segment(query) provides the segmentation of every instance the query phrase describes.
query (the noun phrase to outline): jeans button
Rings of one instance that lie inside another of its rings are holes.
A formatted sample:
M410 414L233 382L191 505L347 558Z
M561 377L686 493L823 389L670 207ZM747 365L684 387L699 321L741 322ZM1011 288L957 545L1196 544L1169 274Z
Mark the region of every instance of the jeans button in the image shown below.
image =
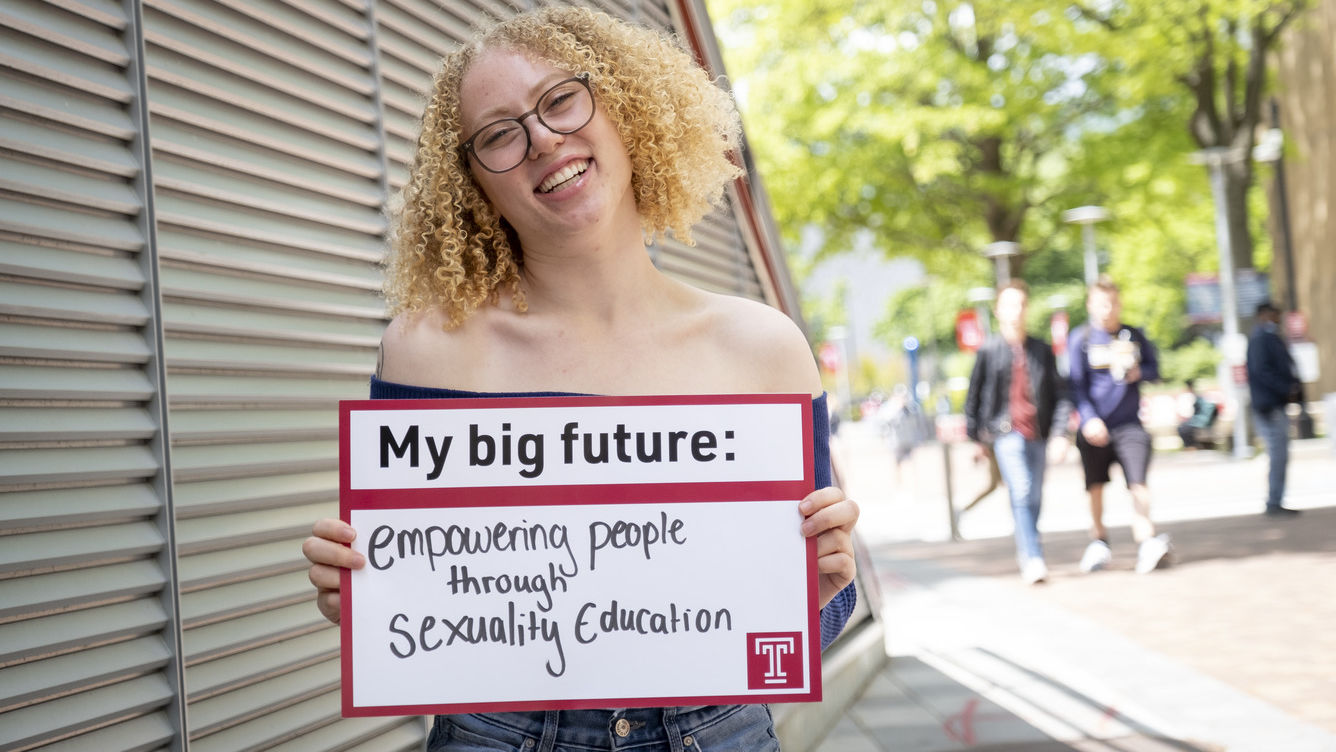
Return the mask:
M535 745L535 741L530 738L526 738L523 744L524 748L528 749L532 749Z
M617 721L615 725L614 730L617 736L624 738L630 733L630 723L627 719L623 718Z
M692 747L694 744L694 736L688 735L683 738L683 742L684 746L688 747Z

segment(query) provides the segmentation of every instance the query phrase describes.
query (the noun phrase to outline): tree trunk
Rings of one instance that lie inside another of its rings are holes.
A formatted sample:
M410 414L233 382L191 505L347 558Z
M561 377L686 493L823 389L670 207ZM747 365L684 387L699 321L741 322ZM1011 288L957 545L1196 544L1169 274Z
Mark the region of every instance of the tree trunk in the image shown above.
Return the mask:
M1249 158L1228 164L1224 168L1226 204L1232 261L1235 270L1254 268L1253 245L1249 224L1248 193L1253 177L1250 149L1252 138L1247 138Z

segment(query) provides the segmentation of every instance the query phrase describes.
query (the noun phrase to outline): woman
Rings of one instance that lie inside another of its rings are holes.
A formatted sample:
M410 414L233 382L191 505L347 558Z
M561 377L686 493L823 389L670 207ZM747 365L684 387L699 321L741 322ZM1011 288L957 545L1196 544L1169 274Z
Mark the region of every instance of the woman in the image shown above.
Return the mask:
M545 8L503 22L445 60L426 106L415 164L397 219L385 287L394 317L384 336L372 398L439 398L564 393L611 395L810 392L821 433L818 450L826 453L824 396L807 342L787 317L759 303L702 292L662 275L648 259L646 241L670 229L683 240L739 171L728 157L738 140L738 117L727 95L669 38L585 9ZM604 750L639 742L655 749L778 749L766 707L749 706L511 713L439 717L429 742L429 750L551 749L562 744ZM829 483L828 453L818 456L818 489L801 502L803 535L817 538L824 644L838 634L854 605L852 536L858 507ZM339 520L320 520L304 546L321 613L338 621L339 569L365 563L349 547L354 531Z

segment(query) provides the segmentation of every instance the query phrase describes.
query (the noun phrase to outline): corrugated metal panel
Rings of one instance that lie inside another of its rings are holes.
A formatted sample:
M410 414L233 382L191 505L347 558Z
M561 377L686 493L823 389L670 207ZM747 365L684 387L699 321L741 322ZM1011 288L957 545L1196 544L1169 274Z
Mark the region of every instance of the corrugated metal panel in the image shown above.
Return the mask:
M765 301L765 293L738 230L736 219L728 206L713 211L693 231L694 246L688 246L670 235L657 241L651 251L656 266L666 273L703 289Z
M307 749L343 749L373 730L419 745L426 729L420 719L386 719L373 725L340 719L338 633L316 611L299 546L316 518L337 515L337 399L364 397L385 320L378 263L383 252L385 177L376 59L369 12L353 4L264 1L146 0L144 20L152 122L165 351L168 373L180 596L179 600L192 750L247 750L307 742Z
M376 39L380 57L380 72L385 114L386 152L389 165L389 186L396 191L405 183L414 151L426 94L442 56L458 46L466 38L469 23L482 17L483 11L466 3L450 3L453 12L448 14L421 0L382 0L376 4ZM461 8L470 8L468 14Z
M58 742L62 748L139 749L169 747L180 722L174 603L158 383L148 195L134 16L117 3L100 0L67 0L58 3L10 2L0 11L0 234L0 537L0 748L22 750Z
M426 88L438 62L477 22L531 6L527 0L320 2L307 0L23 0L0 11L0 536L0 749L183 749L212 750L390 750L419 748L426 728L420 719L340 719L338 711L338 634L314 610L299 546L313 519L336 513L336 401L364 395L385 318L379 292L385 194L405 180ZM652 251L664 270L708 289L761 297L731 208L708 218L693 249L667 238ZM596 0L595 7L667 29L669 7L640 0ZM142 146L151 115L152 185ZM163 446L164 423L172 425L170 455ZM184 694L192 726L181 733Z

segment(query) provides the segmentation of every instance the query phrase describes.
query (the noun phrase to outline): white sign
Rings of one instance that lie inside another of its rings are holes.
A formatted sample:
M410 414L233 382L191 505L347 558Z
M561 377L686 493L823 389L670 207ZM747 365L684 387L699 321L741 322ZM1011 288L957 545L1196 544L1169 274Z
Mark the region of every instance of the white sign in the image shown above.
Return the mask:
M803 473L802 407L761 404L691 404L652 409L631 405L461 408L453 409L356 410L350 413L351 440L359 447L374 449L353 454L350 465L350 489L373 489L671 483L683 481L686 469L692 482L799 481Z
M341 406L341 513L359 531L353 548L367 557L367 567L345 574L343 585L344 715L372 715L820 700L819 636L814 541L802 538L797 503L812 489L811 402L805 395L725 397L635 398L531 398L344 402Z
M1320 362L1317 343L1308 342L1296 342L1289 345L1290 354L1296 365L1297 375L1302 383L1315 383L1320 377Z

